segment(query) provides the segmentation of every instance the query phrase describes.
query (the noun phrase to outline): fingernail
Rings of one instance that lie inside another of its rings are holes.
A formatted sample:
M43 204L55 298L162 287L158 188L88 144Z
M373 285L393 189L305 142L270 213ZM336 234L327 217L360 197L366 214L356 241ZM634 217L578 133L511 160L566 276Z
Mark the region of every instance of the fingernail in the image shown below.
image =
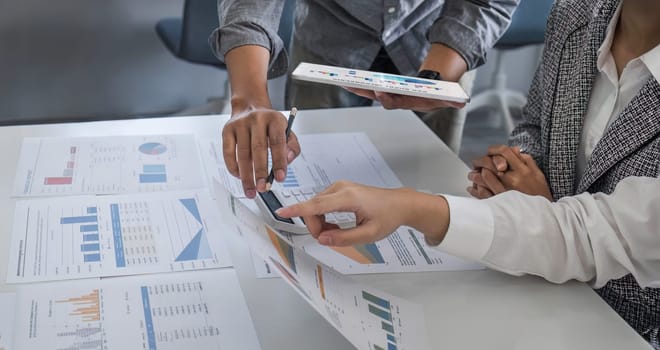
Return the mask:
M266 189L266 183L265 179L262 178L257 180L257 189L261 192L265 191Z
M285 174L284 170L280 169L279 168L276 172L276 179L281 182L282 181L284 181L286 175Z
M253 189L251 189L246 191L246 196L249 198L254 198L256 195L256 191Z
M332 238L328 236L319 236L318 240L320 244L325 245L332 245Z
M285 208L287 207L283 207L281 208L280 208L274 211L276 215L281 216L282 216L282 214L286 212Z
M293 151L289 151L287 157L288 163L290 163L294 160L295 156L295 153Z

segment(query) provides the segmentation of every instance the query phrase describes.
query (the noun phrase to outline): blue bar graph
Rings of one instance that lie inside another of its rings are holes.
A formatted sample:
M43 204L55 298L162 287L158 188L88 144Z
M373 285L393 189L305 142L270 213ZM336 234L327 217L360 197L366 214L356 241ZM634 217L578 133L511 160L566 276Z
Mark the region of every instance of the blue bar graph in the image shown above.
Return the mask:
M100 262L101 258L100 254L96 253L97 254L85 254L84 257L84 262Z
M288 188L295 187L299 187L299 183L292 168L289 167L287 170L287 174L283 183L283 187Z
M116 267L125 267L126 265L125 257L124 253L123 242L118 204L110 204L111 213L112 229L113 233L114 247L116 262Z
M387 334L387 340L393 343L396 343L396 339L393 335L389 334Z
M163 164L151 164L149 165L143 165L143 172L146 173L154 173L165 174L166 172L165 165Z
M388 344L388 350L396 350L397 348L395 344L389 343Z
M95 207L88 207L87 210L87 214L96 214L97 212L97 208Z
M140 174L139 177L139 182L142 183L163 183L167 182L167 179L166 174L146 173L148 174Z
M87 243L81 245L81 252L98 252L100 251L100 247L99 243Z
M94 225L81 225L80 228L80 232L97 232L98 230L98 225L96 224L92 224Z
M90 216L84 216L66 217L62 217L60 221L60 224L69 224L86 223L97 222L97 217L96 215Z
M83 237L83 241L86 242L94 242L99 240L99 234L95 234L97 233L93 234L84 234Z
M150 304L149 297L149 292L147 287L143 286L141 290L143 305L143 311L145 319L145 326L147 335L148 347L149 350L157 350L155 335L155 331L153 323Z

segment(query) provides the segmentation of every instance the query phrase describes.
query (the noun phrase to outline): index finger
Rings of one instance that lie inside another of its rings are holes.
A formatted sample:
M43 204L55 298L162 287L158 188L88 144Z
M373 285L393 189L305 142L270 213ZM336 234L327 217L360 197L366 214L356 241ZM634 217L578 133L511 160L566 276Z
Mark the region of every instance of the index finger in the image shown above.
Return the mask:
M326 195L321 194L316 196L309 200L289 206L283 207L277 210L276 214L284 218L316 216L339 211L345 211L350 203L340 194L336 193L324 194Z
M489 147L488 152L488 156L500 156L504 158L509 166L512 170L516 170L521 168L525 166L524 162L519 156L518 152L514 152L512 148L504 145L500 145L494 146Z

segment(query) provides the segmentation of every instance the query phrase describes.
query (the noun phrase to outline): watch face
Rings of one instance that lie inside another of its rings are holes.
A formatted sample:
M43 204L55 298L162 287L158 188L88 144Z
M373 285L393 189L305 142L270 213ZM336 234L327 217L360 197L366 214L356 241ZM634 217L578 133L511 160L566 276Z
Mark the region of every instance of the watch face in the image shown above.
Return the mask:
M436 80L442 80L440 73L435 71L429 70L423 70L419 72L417 76L421 78Z

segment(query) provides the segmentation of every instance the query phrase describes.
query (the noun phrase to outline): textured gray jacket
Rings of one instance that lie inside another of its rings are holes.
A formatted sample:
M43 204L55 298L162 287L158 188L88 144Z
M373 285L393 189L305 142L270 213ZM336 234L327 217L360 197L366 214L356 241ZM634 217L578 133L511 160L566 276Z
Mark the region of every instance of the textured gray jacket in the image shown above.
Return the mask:
M594 193L598 192L611 193L619 181L630 176L660 177L660 84L652 76L613 123L607 128L592 154L583 177L576 180L576 159L584 117L587 109L592 86L597 73L597 50L605 38L607 26L620 0L563 0L556 3L549 20L546 33L546 42L542 62L533 81L523 121L512 133L510 144L520 145L534 157L545 174L555 199L586 192ZM660 289L640 288L632 274L621 279L612 281L597 291L623 318L655 347L659 350L660 308ZM659 197L660 193L647 193Z

